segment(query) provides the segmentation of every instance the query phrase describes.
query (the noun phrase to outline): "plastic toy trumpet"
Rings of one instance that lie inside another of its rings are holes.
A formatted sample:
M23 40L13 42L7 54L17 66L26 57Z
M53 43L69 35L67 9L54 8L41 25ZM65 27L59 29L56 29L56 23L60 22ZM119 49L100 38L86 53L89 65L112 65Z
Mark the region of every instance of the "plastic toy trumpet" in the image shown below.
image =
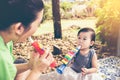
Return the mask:
M62 63L64 63L57 68L57 72L60 74L62 74L64 70L71 61L73 57L77 54L81 47L82 46L78 46L78 47L73 49L73 50L68 52L62 60Z
M33 47L34 47L37 52L39 52L40 55L43 55L45 51L42 47L41 43L40 45L37 41L34 41L30 36L28 39L31 43ZM50 65L51 68L54 68L56 66L56 62L52 62Z

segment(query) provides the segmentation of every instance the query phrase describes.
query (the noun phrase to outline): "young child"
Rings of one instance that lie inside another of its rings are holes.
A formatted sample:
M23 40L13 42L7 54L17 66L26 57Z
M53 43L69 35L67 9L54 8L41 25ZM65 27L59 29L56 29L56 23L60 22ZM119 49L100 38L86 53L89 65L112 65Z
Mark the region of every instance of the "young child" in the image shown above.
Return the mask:
M84 28L79 31L77 36L78 40L78 46L81 46L80 50L78 52L74 58L73 57L73 62L70 67L67 67L63 73L63 75L61 75L61 80L97 80L95 79L99 80L100 78L96 75L97 69L97 56L94 50L94 49L91 48L93 45L95 41L95 31L93 29L89 28Z
M36 52L35 51L32 53L36 55L32 55L30 60L28 63L20 64L13 64L14 62L13 54L12 53L13 41L19 41L17 42L23 41L28 37L32 35L37 29L41 21L43 15L43 11L44 5L42 1L43 0L0 0L0 80L15 80L15 76L20 73L24 72L28 70L30 70L30 72L28 75L24 80L38 80L41 73L42 72L52 63L54 59L53 58L52 54L47 52L41 56ZM21 79L19 78L21 80L23 79L21 77Z

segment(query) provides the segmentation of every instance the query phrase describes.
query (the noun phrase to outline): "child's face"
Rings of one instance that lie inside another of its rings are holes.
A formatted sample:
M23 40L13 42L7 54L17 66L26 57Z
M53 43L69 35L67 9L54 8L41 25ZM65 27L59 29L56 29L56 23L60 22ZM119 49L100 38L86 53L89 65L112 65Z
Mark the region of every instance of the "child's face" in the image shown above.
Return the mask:
M94 41L91 41L91 37L92 33L90 32L81 32L78 36L78 45L82 46L81 47L81 49L90 49L88 48L94 44Z
M26 31L25 30L23 34L18 40L18 42L22 42L26 40L26 38L27 38L33 34L38 28L38 26L39 26L42 19L43 13L43 11L42 11L38 13L36 20L35 20L31 23L29 27L30 27L30 29Z

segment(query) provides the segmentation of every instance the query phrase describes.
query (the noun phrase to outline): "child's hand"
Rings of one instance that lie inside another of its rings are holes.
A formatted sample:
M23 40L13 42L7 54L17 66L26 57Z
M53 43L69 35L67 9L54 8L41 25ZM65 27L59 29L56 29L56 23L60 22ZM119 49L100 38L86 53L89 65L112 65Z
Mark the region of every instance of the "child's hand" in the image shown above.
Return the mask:
M86 68L81 68L82 72L82 75L86 75L88 73L88 69Z
M42 72L46 70L49 65L54 61L52 54L47 51L42 55L38 55L40 54L38 52L32 53L31 58L29 63L29 67L33 70L38 72Z

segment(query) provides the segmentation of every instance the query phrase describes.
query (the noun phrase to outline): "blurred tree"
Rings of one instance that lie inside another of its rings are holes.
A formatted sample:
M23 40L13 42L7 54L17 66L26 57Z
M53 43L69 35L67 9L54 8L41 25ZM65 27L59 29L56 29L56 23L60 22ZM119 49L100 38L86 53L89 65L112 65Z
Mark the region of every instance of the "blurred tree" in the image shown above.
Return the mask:
M119 6L120 0L102 0L102 3L99 4L102 4L101 9L99 9L98 14L98 19L99 17L97 24L97 31L99 36L102 41L103 45L104 44L106 43L110 49L113 49L113 47L116 52L117 50L117 43L119 46L117 39L118 41L118 36L119 36L118 34L120 30L119 31L120 23L120 4Z
M72 18L72 6L74 5L76 5L70 2L60 2L60 9L61 19L67 19Z
M44 10L43 21L46 20L51 20L52 18L52 8L51 3L46 3L44 7Z
M54 38L62 38L61 28L61 24L60 13L60 1L58 0L52 0L52 10L53 16L54 30Z

